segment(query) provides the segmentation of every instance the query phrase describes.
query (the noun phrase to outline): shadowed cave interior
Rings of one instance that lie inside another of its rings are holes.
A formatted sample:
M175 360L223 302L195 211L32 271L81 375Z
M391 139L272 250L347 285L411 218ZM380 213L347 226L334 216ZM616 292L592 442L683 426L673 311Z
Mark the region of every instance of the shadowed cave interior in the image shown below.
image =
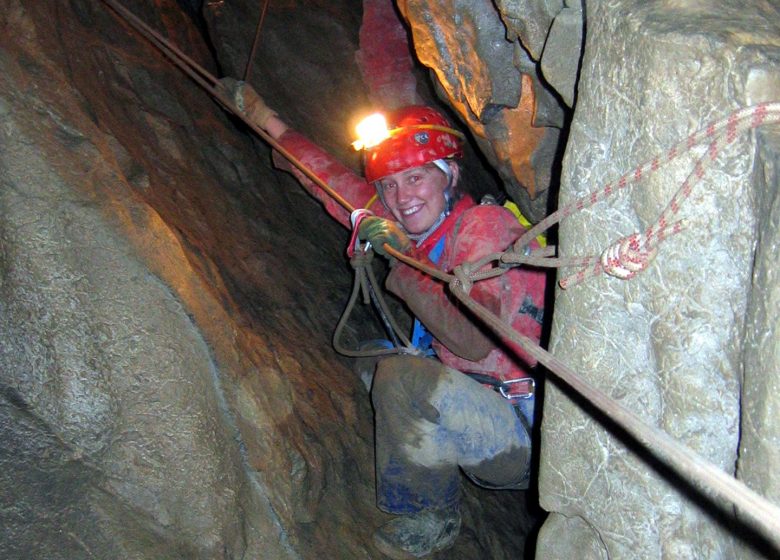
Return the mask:
M371 544L371 531L389 517L374 506L373 425L370 399L350 360L334 352L331 338L353 284L345 249L349 236L289 174L274 167L270 148L100 0L36 1L3 1L0 61L0 369L0 425L4 429L0 553L3 558L382 558ZM438 107L469 139L463 164L465 188L474 196L513 200L534 224L558 207L627 171L649 155L736 107L780 99L778 7L715 2L706 20L692 3L500 2L269 1L241 0L124 0L128 9L214 76L245 77L286 121L358 172L361 156L350 147L357 115L412 99ZM758 131L713 166L712 189L695 201L706 227L669 258L624 288L607 282L562 295L550 281L545 337L557 357L594 374L592 382L776 504L776 410L770 389L777 380L776 212L778 143L776 126ZM463 528L455 546L433 558L761 558L773 555L773 545L655 466L634 443L582 412L582 402L563 385L548 388L540 372L534 483L529 491L487 491L463 479ZM588 216L560 236L567 255L578 240L594 249L608 237L595 231L607 223L626 234L647 224L671 196L672 180L666 176L614 210ZM371 307L360 304L347 330L350 344L384 336ZM607 328L625 335L630 351L614 350ZM399 301L390 302L406 326L412 322ZM706 282L685 275L693 268Z

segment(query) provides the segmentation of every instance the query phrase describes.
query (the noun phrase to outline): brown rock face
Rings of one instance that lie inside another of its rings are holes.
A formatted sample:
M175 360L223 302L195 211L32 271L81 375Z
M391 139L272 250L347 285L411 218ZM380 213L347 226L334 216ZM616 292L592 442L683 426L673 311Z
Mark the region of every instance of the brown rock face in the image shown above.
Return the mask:
M352 281L342 252L346 236L290 178L271 169L268 148L253 142L221 108L97 0L58 2L5 0L0 11L0 393L0 486L5 497L0 512L0 556L7 559L48 558L375 558L369 535L384 517L374 506L371 409L361 383L330 347L330 336ZM354 61L360 7L348 4L272 4L261 42L281 58L262 57L269 103L287 110L304 131L350 158L343 120L363 99ZM467 491L464 534L446 558L512 558L522 547L528 521L520 495ZM201 30L173 0L127 1L123 4L212 73L219 67ZM253 3L250 29L225 27L225 48L249 48L259 6ZM226 73L241 75L240 65L230 68L225 60ZM357 323L363 337L376 328ZM207 3L212 11L227 5Z
M564 124L563 105L553 97L558 94L541 79L538 63L546 30L557 8L539 4L533 11L526 8L533 2L495 4L489 1L423 2L405 0L398 5L410 28L417 56L422 63L431 68L437 89L472 131L482 152L501 177L505 190L518 204L531 221L537 222L547 214L548 191L556 174L560 129ZM573 44L569 52L575 62L571 83L576 79L576 62L579 58L579 45L576 35L568 38Z

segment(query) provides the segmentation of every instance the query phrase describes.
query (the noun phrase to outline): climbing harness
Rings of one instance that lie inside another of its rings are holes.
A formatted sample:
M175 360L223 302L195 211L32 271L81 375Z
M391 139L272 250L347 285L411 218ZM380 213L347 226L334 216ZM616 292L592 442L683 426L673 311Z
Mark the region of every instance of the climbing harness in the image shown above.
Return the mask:
M534 397L536 385L534 378L523 378L501 381L489 375L477 373L464 372L465 375L484 385L488 386L494 390L507 400L513 401L517 399L526 399Z
M553 376L570 387L623 429L648 451L706 496L732 504L737 518L748 522L765 536L780 550L780 508L661 430L646 423L635 414L584 380L574 371L528 338L521 335L468 295L475 282L501 275L513 266L576 267L578 272L560 281L561 288L568 288L604 272L618 278L631 279L650 264L662 242L683 230L684 221L673 221L695 184L704 176L706 168L718 155L722 147L733 142L740 133L763 125L780 123L780 101L745 108L696 132L666 152L665 157L657 157L637 167L631 172L550 215L520 237L508 251L493 253L476 262L461 264L450 274L403 254L386 244L382 248L394 258L448 284L450 291L461 303L478 317L515 352L522 350L546 367ZM555 257L556 249L551 245L534 250L528 250L533 239L548 228L576 212L591 206L636 183L692 148L708 141L706 153L697 160L693 170L656 221L641 232L622 238L599 255L583 257ZM217 80L114 0L102 0L197 83L245 122L256 133L348 211L352 212L356 209L264 131L246 118L219 88ZM354 304L361 287L376 280L369 266L364 268L366 276L355 283L349 305ZM372 252L355 253L353 259L370 261ZM412 342L404 337L400 340L413 352ZM336 330L343 328L343 316Z

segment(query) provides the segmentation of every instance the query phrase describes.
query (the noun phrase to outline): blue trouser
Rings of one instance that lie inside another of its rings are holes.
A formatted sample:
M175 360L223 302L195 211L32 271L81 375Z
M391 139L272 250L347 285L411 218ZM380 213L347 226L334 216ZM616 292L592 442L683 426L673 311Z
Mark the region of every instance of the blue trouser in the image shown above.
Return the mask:
M474 481L491 488L527 488L530 475L531 442L527 427L531 425L533 414L533 398L521 401L521 411L527 416L528 422L521 422L512 405L496 392L433 359L403 355L383 359L378 365L371 394L375 411L376 441L377 504L380 508L391 513L406 514L426 509L441 509L455 506L460 500L460 467Z

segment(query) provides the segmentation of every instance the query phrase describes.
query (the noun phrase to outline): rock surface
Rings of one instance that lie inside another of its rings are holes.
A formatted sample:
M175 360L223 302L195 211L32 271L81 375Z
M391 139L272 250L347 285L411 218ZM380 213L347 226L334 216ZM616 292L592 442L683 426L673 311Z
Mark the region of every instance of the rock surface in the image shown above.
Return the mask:
M400 11L408 23L417 58L432 70L437 88L471 130L482 152L501 177L506 191L531 221L537 222L547 214L547 193L556 174L560 135L564 117L560 104L538 78L538 60L528 55L527 47L518 37L538 46L556 9L541 2L506 2L495 4L487 0L421 2L406 0L399 3ZM538 5L538 9L527 11L528 5Z
M0 11L0 241L0 422L4 435L0 453L0 556L7 559L310 558L375 558L370 533L385 517L374 506L371 409L362 384L330 347L330 335L348 295L352 278L342 254L346 236L288 176L271 169L269 149L251 140L241 126L97 0L62 2L3 0ZM263 38L287 54L292 81L275 82L276 107L289 105L304 132L342 147L342 118L360 99L356 74L338 72L356 49L358 14L349 3L317 6L276 6L295 31ZM518 495L467 490L464 532L447 558L509 558L522 549L529 515ZM219 68L198 24L174 0L128 1L122 3L212 73ZM331 85L336 74L349 82L340 92ZM231 30L236 45L248 42Z
M551 351L601 390L727 472L737 474L755 490L778 502L776 474L771 466L777 459L777 363L776 252L777 146L775 133L745 134L721 152L680 212L689 221L684 232L664 243L650 268L628 283L604 276L557 294ZM698 129L742 107L779 98L780 11L765 2L711 2L705 9L696 2L652 3L622 0L587 4L587 34L579 94L565 159L560 201L564 205L620 177ZM770 551L743 527L735 527L732 517L653 468L643 453L585 413L558 384L548 384L544 413L540 484L541 505L550 512L537 543L537 558L706 559L772 556ZM559 230L563 256L597 254L621 236L640 231L655 221L693 167L692 155L702 156L702 147L644 179L643 183L565 221Z
M44 558L378 558L369 535L385 517L374 507L371 410L362 384L330 347L330 336L352 282L342 249L347 237L289 177L270 168L269 150L96 0L1 0L0 7L0 277L0 489L0 556L11 559ZM432 65L440 93L462 117L528 216L543 216L570 104L576 109L563 172L561 203L598 188L703 125L743 106L780 97L780 14L772 2L587 2L558 0L432 3L399 1L420 59ZM770 129L743 136L720 155L683 209L690 227L663 245L651 268L629 283L602 277L557 295L552 350L608 394L778 504L780 357L778 273L778 132ZM542 558L771 558L775 552L726 514L651 467L640 452L581 409L565 389L549 382L545 401L539 499L551 513L538 538L535 556ZM347 121L372 102L371 85L361 83L360 2L270 2L251 81L292 124L357 169ZM251 1L126 0L124 4L214 74L243 75L262 3ZM564 223L559 232L563 254L590 254L654 221L692 166L683 157L635 188ZM455 547L438 558L521 558L535 495L485 492L466 486L464 530ZM579 19L585 13L586 48L579 83ZM354 327L376 334L363 313ZM416 95L430 99L418 80Z

